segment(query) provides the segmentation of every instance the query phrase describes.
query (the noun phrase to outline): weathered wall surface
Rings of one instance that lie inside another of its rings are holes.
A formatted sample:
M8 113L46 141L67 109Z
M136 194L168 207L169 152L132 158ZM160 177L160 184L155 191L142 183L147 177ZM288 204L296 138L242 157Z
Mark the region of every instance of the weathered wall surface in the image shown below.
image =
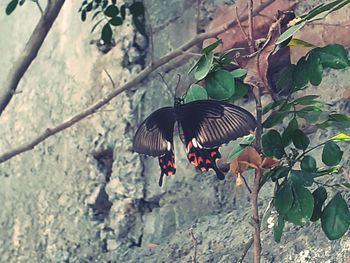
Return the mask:
M133 90L120 95L101 111L49 139L31 151L18 156L0 166L0 262L114 262L189 262L194 247L187 230L193 225L195 235L199 238L198 253L198 262L231 262L238 258L251 233L249 204L245 194L234 189L234 180L230 175L224 182L220 182L211 174L198 174L186 160L182 145L177 141L176 147L178 168L176 176L165 178L165 186L158 188L159 169L156 159L140 156L131 151L131 144L136 125L154 110L162 106L172 104L172 96L155 74ZM48 128L58 124L104 96L111 90L112 86L104 70L108 70L118 86L132 78L141 69L140 60L150 61L150 56L144 57L147 42L140 36L135 34L130 26L118 30L116 46L107 55L102 55L90 40L99 36L89 34L92 24L80 22L78 14L79 1L67 1L37 57L18 87L19 92L14 98L0 119L0 153L29 140ZM275 246L270 230L263 232L264 258L266 262L342 262L349 257L350 242L348 237L332 242L328 241L317 224L301 228L291 227L279 246ZM196 33L195 14L195 1L172 1L169 8L169 1L147 0L144 4L150 8L149 18L153 26L154 58L160 57L192 37ZM21 51L38 19L39 13L32 2L28 2L8 18L0 11L0 53L3 59L0 78L1 83ZM331 72L317 91L321 90L322 98L336 102L334 109L349 113L349 105L341 98L343 90L349 87L350 77L348 70L335 73ZM177 81L176 72L185 76L191 62L174 70L165 76L172 88ZM215 5L209 1L204 3L204 13L209 14L215 10ZM267 191L262 193L261 210L272 194ZM316 138L324 138L332 132L317 132ZM6 0L0 3L0 10L5 10ZM217 5L233 1L215 1ZM235 196L241 197L234 203ZM252 259L249 253L247 263Z

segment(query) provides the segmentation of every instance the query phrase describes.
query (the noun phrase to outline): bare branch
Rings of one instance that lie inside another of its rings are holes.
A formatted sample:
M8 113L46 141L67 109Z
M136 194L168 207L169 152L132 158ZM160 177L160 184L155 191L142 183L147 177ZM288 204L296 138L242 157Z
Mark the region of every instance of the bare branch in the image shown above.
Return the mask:
M191 256L192 260L192 263L197 263L197 253L198 241L193 232L193 228L191 225L191 228L189 230L192 241L194 245L194 253L192 257Z
M253 29L254 31L253 24L253 0L249 0L248 3L248 21L249 29L248 33L249 43L250 53L254 52L255 48L255 42Z
M238 25L243 35L246 39L248 43L249 46L249 41L250 41L248 36L244 30L240 21L238 13L238 8L236 7L235 9L236 19L238 23Z
M254 239L253 244L254 242L254 263L260 263L261 255L261 247L260 226L260 220L258 206L258 200L259 186L261 175L261 169L255 169L255 173L254 186L253 191L251 195L251 202L253 210L253 221L254 233L253 235Z
M111 76L107 70L105 68L104 70L105 72L111 82L113 90L114 88L115 90L115 86L116 87L114 82Z
M16 91L18 85L21 79L35 58L47 35L58 15L65 1L66 0L56 0L48 3L44 12L26 45L25 48L21 54L22 54L14 64L9 73L5 81L0 90L0 116L12 98Z
M119 88L115 89L110 93L99 101L62 123L53 128L47 128L43 133L33 140L0 155L0 163L4 162L19 154L32 149L37 145L48 138L59 132L72 126L81 120L95 113L99 109L109 103L110 101L121 93L129 89L134 87L150 75L155 70L173 60L177 63L180 63L188 57L182 53L204 40L210 38L215 37L230 28L237 25L237 21L233 20L214 29L213 31L200 34L170 53L160 58L160 59L144 69L129 82ZM264 9L276 0L267 0L266 2L256 8L253 12L254 16L258 14ZM247 15L241 17L242 21L248 19ZM64 0L56 0L59 2L64 2ZM19 81L20 77L17 82Z
M243 250L243 252L240 258L239 257L238 263L242 263L247 253L251 247L253 243L254 239L252 236L248 241Z
M245 178L241 173L240 175L242 178L245 185L245 186L250 194L252 194L252 191L247 182Z

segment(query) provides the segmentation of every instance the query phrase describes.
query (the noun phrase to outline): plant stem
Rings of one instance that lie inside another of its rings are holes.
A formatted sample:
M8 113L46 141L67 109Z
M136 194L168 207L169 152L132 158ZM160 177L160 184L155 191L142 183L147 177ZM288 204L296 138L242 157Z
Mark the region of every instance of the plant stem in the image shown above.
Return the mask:
M260 221L258 207L258 202L259 184L261 176L261 169L255 169L255 177L254 188L251 197L251 202L253 210L253 221L254 233L253 235L254 239L253 244L254 242L254 263L260 263L261 255L261 248L260 227Z
M253 31L253 14L252 16L253 10L253 0L249 0L248 3L248 26L249 24L248 39L249 39L248 43L250 51L250 53L253 53L255 51L255 47Z
M301 159L308 153L317 148L325 144L329 141L331 140L328 140L324 142L313 147L312 147L309 149L303 152L300 156L296 158L294 163L295 163Z
M254 185L253 190L251 196L251 202L253 213L253 223L254 231L253 235L254 241L253 240L254 246L254 263L260 263L261 253L260 225L259 213L258 208L258 197L261 175L261 169L257 168L259 169L255 169L255 174ZM262 114L261 93L260 88L254 83L249 83L253 88L253 93L255 98L256 104L256 113L257 125L255 137L255 147L258 152L261 152L261 147L262 125Z

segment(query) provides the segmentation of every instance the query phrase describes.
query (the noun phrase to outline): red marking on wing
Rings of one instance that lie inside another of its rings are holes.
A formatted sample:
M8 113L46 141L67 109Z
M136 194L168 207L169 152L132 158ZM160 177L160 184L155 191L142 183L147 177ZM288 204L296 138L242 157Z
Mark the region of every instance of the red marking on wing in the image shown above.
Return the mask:
M217 151L215 150L214 152L213 150L210 154L212 158L213 156L213 158L217 156Z
M194 158L196 157L195 153L189 153L188 156L189 159Z
M192 141L188 141L190 142L187 144L187 146L190 150L193 146Z

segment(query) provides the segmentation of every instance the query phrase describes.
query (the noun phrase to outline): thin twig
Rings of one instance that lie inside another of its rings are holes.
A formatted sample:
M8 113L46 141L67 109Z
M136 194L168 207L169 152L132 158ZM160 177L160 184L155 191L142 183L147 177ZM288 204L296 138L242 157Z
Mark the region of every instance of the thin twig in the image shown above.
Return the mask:
M248 36L244 30L240 21L240 19L238 13L238 8L237 5L235 9L236 19L238 23L238 25L243 35L246 39L248 43L249 46L249 42L250 40Z
M253 0L249 0L248 3L248 21L249 29L248 33L249 39L248 43L250 51L250 53L253 53L255 50L255 42L253 28L254 27L253 22Z
M153 32L150 16L148 12L148 10L149 9L145 8L145 14L148 21L149 32L149 36L151 48L151 66L154 62L154 47L153 36Z
M252 194L252 191L247 182L245 178L241 173L240 175L242 178L246 187L250 194Z
M114 98L123 92L134 87L150 75L154 71L167 63L169 67L169 62L174 59L176 63L182 62L177 59L180 55L182 60L188 58L183 53L205 39L214 37L224 32L229 28L237 25L238 21L234 20L216 28L212 31L200 34L170 53L162 57L158 60L144 69L130 81L122 86L113 90L113 91L99 101L62 123L52 128L48 128L40 135L29 142L6 152L0 156L0 163L4 162L19 154L33 149L34 147L55 134L72 126L83 119L95 113L97 110L106 105ZM268 6L272 4L275 0L267 0L266 2L259 6L253 11L253 15L255 16ZM242 21L247 19L249 16L241 16ZM9 99L3 108L0 107L0 112L3 110L9 101ZM57 0L63 2L65 0Z
M114 88L115 90L116 85L115 87L115 83L112 78L108 71L105 69L104 70L104 71L108 77L111 82L113 90Z
M200 53L196 53L188 51L185 51L182 53L190 56L200 57L204 55Z
M44 15L44 12L39 2L39 0L32 0L38 7L40 11L42 16Z
M261 174L262 170L258 167L255 171L254 185L253 190L251 196L251 203L253 211L253 219L254 235L253 233L254 241L254 263L260 263L261 251L260 225L260 222L258 206L258 197L260 182ZM261 152L261 145L262 123L262 114L261 93L260 88L254 83L247 83L252 86L255 99L256 103L256 113L257 125L255 137L255 147L258 152Z
M251 247L253 243L254 239L252 236L248 241L243 250L243 252L240 258L239 257L238 263L242 263L247 253Z
M259 187L261 175L261 169L255 169L254 187L251 196L251 201L253 212L253 222L254 232L253 237L254 235L254 242L253 240L254 246L254 263L260 263L261 255L261 248L260 227L260 220L258 206L258 199Z
M189 230L192 241L194 245L194 250L193 254L194 253L192 257L191 256L192 260L192 263L197 263L197 251L198 241L193 232L193 228L191 225L191 228Z

